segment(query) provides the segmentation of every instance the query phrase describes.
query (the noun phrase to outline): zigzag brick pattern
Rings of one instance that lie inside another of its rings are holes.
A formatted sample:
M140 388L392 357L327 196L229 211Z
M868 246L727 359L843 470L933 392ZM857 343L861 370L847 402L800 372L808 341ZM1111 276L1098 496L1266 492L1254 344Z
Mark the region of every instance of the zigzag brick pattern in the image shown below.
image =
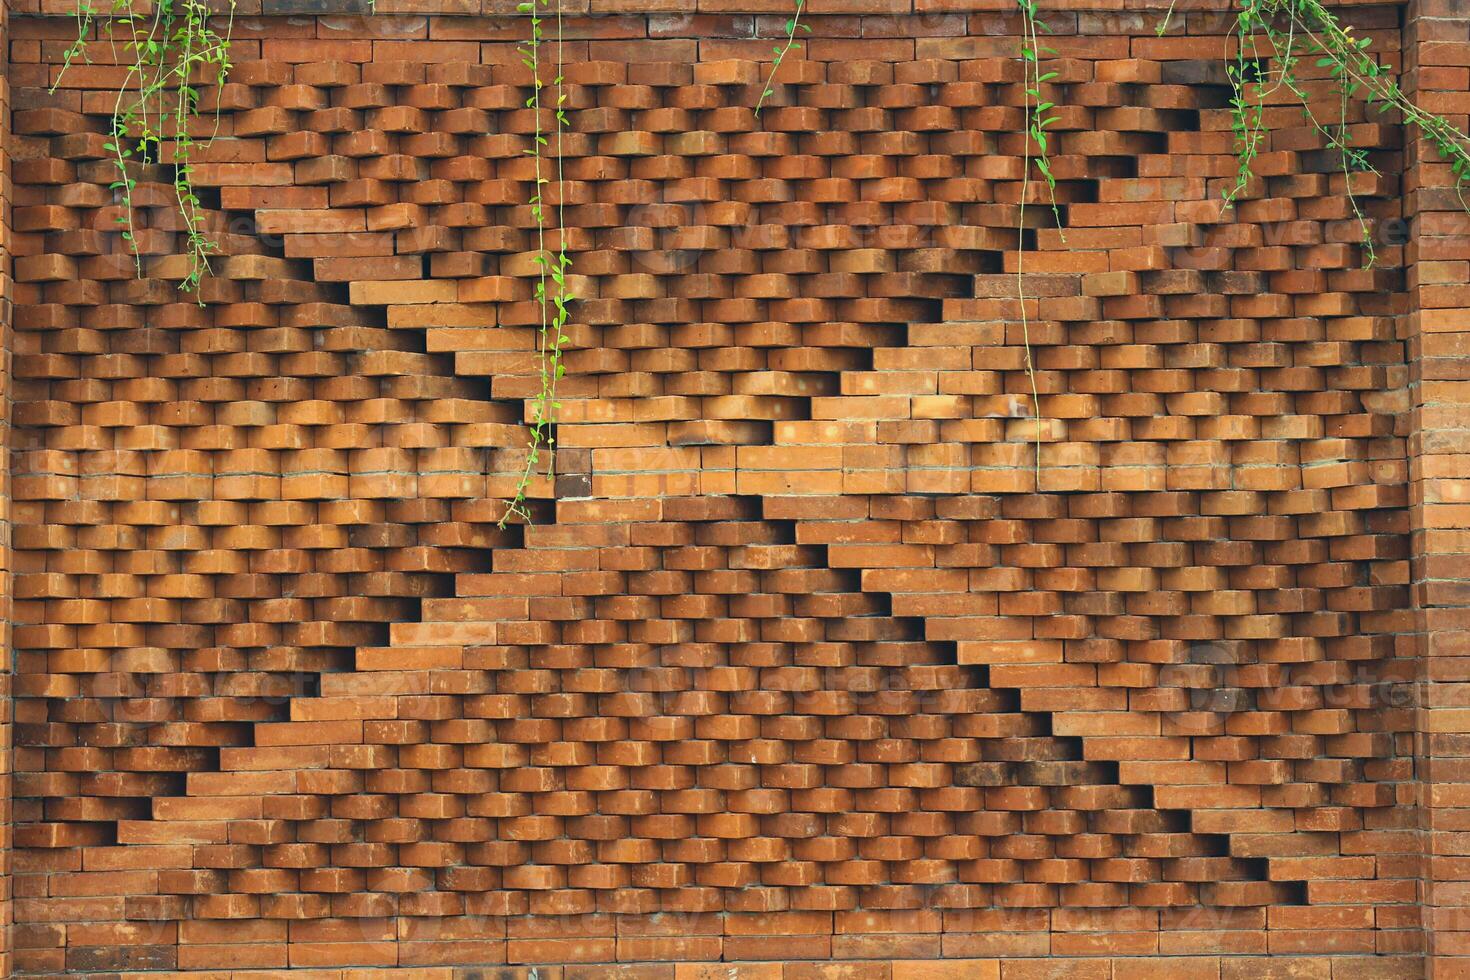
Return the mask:
M1420 929L1410 544L1402 132L1353 106L1350 131L1382 173L1351 178L1378 244L1369 270L1339 164L1284 99L1250 191L1232 213L1219 200L1235 169L1220 16L1188 9L1158 38L1155 15L1056 13L1056 201L1034 180L1022 215L1023 98L1015 17L1004 13L822 16L757 120L766 53L784 15L627 15L566 21L568 131L548 201L564 218L577 298L559 410L557 474L532 486L533 524L496 528L524 457L526 404L538 388L529 75L514 51L525 23L485 17L252 18L236 24L235 70L205 96L213 142L197 172L222 253L196 304L173 288L183 274L166 166L139 167L137 235L149 277L138 281L119 235L105 129L118 70L102 40L62 76L69 20L19 18L13 23L16 970L26 973L802 959L1086 956L1078 977L1132 955L1353 955L1353 976L1417 976ZM1391 64L1400 61L1400 10L1363 5L1351 18Z

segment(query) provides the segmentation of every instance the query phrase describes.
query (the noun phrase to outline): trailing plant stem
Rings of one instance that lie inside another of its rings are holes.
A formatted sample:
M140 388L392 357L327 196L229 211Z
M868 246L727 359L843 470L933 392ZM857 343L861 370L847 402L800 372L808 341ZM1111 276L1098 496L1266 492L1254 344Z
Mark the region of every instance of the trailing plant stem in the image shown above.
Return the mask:
M555 416L561 405L556 399L557 383L564 374L563 351L568 339L569 305L573 300L566 277L571 265L566 242L563 136L568 125L564 79L564 29L559 0L556 13L556 102L554 111L557 197L556 214L557 248L554 253L546 244L547 220L545 189L551 181L543 173L544 151L549 145L541 125L542 98L541 49L544 39L543 18L537 11L537 4L547 5L550 0L531 0L520 5L521 12L530 14L531 37L522 50L523 61L532 73L532 91L525 104L533 116L533 143L526 152L533 158L533 191L529 202L536 229L537 246L534 260L538 271L533 294L538 307L538 391L530 403L530 428L527 456L512 497L498 523L503 529L513 516L530 521L531 517L526 498L544 449L547 461L546 476L554 480Z
M1016 275L1019 312L1024 352L1024 364L1030 387L1035 455L1034 466L1037 491L1041 490L1041 460L1042 438L1039 392L1032 349L1024 283L1025 227L1026 206L1030 191L1033 159L1031 147L1034 140L1039 150L1034 162L1049 186L1053 213L1060 229L1061 221L1055 194L1056 181L1049 165L1047 127L1057 120L1046 115L1055 105L1043 99L1041 86L1057 76L1056 72L1041 72L1042 53L1055 53L1039 44L1039 29L1047 29L1037 18L1037 0L1016 0L1022 15L1023 106L1027 123L1023 141L1022 182L1018 206Z
M224 36L210 27L211 12L205 0L156 0L147 14L136 12L133 0L114 0L104 28L115 58L128 66L113 106L107 149L119 174L110 186L118 198L123 213L116 219L140 277L145 273L134 206L136 179L129 166L172 163L175 204L184 230L184 250L189 266L178 288L197 294L201 280L210 271L209 256L219 248L204 232L202 206L193 184L193 158L198 144L189 127L199 113L200 93L193 82L197 71L212 72L214 84L223 85L231 66L228 56L236 1L231 0ZM85 1L78 7L76 39L66 52L52 92L78 56L85 58L89 35L100 14ZM124 49L130 57L125 60L117 55L119 26L125 29Z
M1232 87L1232 123L1236 138L1237 173L1234 183L1223 191L1227 206L1233 205L1249 186L1265 135L1264 116L1266 102L1284 88L1300 102L1305 120L1326 142L1326 148L1339 154L1348 202L1360 228L1366 266L1371 267L1378 258L1372 229L1354 188L1353 173L1378 173L1365 150L1353 148L1348 120L1349 103L1360 94L1382 114L1396 109L1407 123L1416 126L1451 166L1461 206L1470 212L1465 192L1470 179L1470 138L1442 117L1426 111L1413 102L1370 52L1371 38L1359 38L1318 0L1240 0L1235 24L1236 56L1227 69ZM1316 67L1327 70L1338 96L1338 120L1330 127L1317 119L1297 69L1303 57L1316 56ZM1268 69L1258 42L1265 37L1274 69Z
M793 50L799 50L802 45L795 40L798 29L811 33L811 27L800 22L806 0L795 0L795 9L792 17L785 23L786 39L784 45L773 48L774 59L762 87L754 112L757 119L767 98L773 95L774 91L772 87L773 81L787 54Z

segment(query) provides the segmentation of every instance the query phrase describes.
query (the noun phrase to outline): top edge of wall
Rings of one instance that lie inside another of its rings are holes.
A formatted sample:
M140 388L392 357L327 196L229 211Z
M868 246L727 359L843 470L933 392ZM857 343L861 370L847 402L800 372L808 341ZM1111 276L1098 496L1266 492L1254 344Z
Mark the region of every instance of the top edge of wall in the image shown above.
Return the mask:
M247 0L245 0L236 0L232 11L238 16L304 15L447 16L526 16L518 10L522 0ZM560 0L561 13L571 16L659 15L676 16L693 14L790 16L796 0ZM1016 12L1016 0L807 0L803 12L808 15L878 16L935 15L982 12ZM1237 0L1125 0L1043 0L1047 12L1162 12L1171 8L1177 18L1192 13L1228 13L1237 9ZM12 0L8 5L12 14L27 16L75 16L78 0ZM1394 7L1407 5L1411 0L1333 0L1333 7ZM548 15L557 12L558 0L550 0L540 11ZM230 0L210 0L223 13L230 12Z

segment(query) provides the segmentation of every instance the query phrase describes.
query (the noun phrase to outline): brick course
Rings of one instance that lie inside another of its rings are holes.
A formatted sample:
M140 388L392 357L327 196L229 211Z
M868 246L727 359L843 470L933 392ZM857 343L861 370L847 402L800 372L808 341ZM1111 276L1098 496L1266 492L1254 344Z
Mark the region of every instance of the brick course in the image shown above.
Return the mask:
M1047 1L1061 91L1055 155L1061 232L1038 183L1026 208L1024 329L1016 295L1023 110L1012 2L813 0L812 33L758 121L751 112L786 5L586 3L568 19L564 206L577 297L558 425L557 475L532 485L533 524L496 528L524 458L526 403L537 390L528 75L514 50L526 27L502 5L393 8L365 17L265 3L237 21L230 83L205 95L216 139L197 172L223 252L197 306L172 288L184 274L160 167L140 174L151 279L137 282L117 234L104 132L118 71L104 42L57 81L71 20L21 15L12 22L14 311L14 967L16 974L357 975L474 976L469 967L537 965L540 977L1210 976L1453 977L1464 948L1461 646L1460 379L1465 227L1444 170L1390 122L1352 106L1353 134L1383 175L1354 181L1377 235L1379 266L1364 270L1342 176L1297 111L1281 105L1252 191L1232 215L1218 201L1234 167L1223 62L1228 3L1184 3L1159 38L1160 4ZM1470 28L1453 2L1352 5L1351 20L1420 97L1464 124ZM1033 421L1023 338L1030 335L1042 419Z

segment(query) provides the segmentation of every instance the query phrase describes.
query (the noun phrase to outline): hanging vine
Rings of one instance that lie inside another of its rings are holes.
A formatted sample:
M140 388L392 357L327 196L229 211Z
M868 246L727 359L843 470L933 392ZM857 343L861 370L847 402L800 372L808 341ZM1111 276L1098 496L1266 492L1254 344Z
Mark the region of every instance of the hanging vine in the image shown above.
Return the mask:
M67 49L51 89L54 93L77 58L87 59L89 46L106 38L124 71L112 109L106 148L117 174L110 187L121 210L115 221L140 277L146 273L134 195L145 168L168 168L188 266L178 288L196 295L219 245L210 237L194 179L196 155L215 135L199 122L203 84L223 85L228 75L235 0L230 0L222 34L213 24L207 0L114 0L104 12L83 1L77 9L77 38ZM1470 137L1443 117L1419 108L1372 52L1370 38L1360 38L1319 0L1237 0L1233 53L1226 64L1237 171L1222 193L1228 207L1249 192L1268 133L1266 107L1284 91L1300 103L1304 118L1336 156L1353 216L1359 227L1366 266L1378 260L1372 227L1358 197L1357 174L1379 174L1366 150L1352 145L1351 108L1359 98L1383 115L1395 110L1429 142L1449 166L1461 204L1470 211L1464 192L1470 181ZM533 115L533 191L528 202L536 228L534 299L537 305L538 390L528 404L529 440L525 462L501 522L531 519L526 497L544 456L546 477L554 478L555 426L571 303L563 186L563 138L567 128L562 9L555 11L555 76L549 83L541 78L549 0L527 0L517 8L529 16L531 32L520 53L534 80L525 105ZM1023 158L1017 225L1016 291L1034 426L1037 484L1040 489L1042 419L1025 285L1026 215L1035 171L1044 182L1058 229L1063 226L1051 156L1056 104L1045 94L1059 73L1044 68L1044 59L1057 53L1040 40L1050 30L1040 16L1041 0L1015 0L1022 24ZM813 30L804 20L806 0L796 0L754 108L757 116L773 93L776 77L788 55L802 48L797 35ZM1314 95L1299 69L1309 59L1326 72L1337 107L1336 118L1323 123L1313 111ZM554 222L546 199L549 132L554 132L556 197ZM544 89L554 85L553 131L543 125ZM1163 35L1174 13L1172 3L1158 30Z
M1371 51L1371 38L1359 37L1319 0L1237 0L1239 7L1234 26L1234 56L1225 66L1232 89L1230 104L1236 163L1235 179L1222 192L1228 208L1250 189L1267 133L1266 106L1283 89L1299 102L1304 119L1321 136L1327 150L1337 155L1348 203L1359 229L1365 267L1372 267L1378 259L1374 230L1359 200L1356 173L1381 176L1366 150L1353 146L1349 107L1360 96L1381 115L1396 110L1427 139L1450 166L1461 207L1470 212L1465 192L1470 180L1470 137L1443 117L1419 108ZM1032 183L1032 163L1047 185L1051 207L1059 229L1063 226L1050 159L1049 127L1059 121L1043 87L1059 75L1043 69L1042 58L1057 53L1039 42L1041 34L1051 32L1039 15L1039 0L1015 0L1021 14L1024 118L1023 163L1017 225L1016 289L1024 351L1024 363L1031 390L1035 437L1037 489L1041 486L1041 425L1039 397L1025 293L1025 216ZM1325 69L1337 102L1337 119L1325 124L1313 112L1311 95L1297 70L1305 58L1315 58L1315 67ZM1167 31L1176 7L1172 0L1158 29L1160 37Z
M792 17L785 22L786 39L784 44L772 48L774 58L765 80L753 113L758 118L765 101L774 94L773 84L776 76L787 55L794 50L800 50L802 46L796 39L798 30L811 33L810 26L800 22L804 10L805 0L795 0L795 9Z
M1364 149L1354 147L1348 122L1350 105L1360 97L1381 115L1396 110L1405 122L1417 128L1450 166L1461 205L1470 212L1464 191L1470 180L1470 137L1443 117L1419 108L1371 51L1371 38L1359 37L1319 0L1240 0L1233 31L1235 55L1226 67L1233 94L1230 101L1237 165L1235 180L1223 191L1226 206L1233 205L1250 186L1266 133L1265 106L1283 89L1299 102L1304 119L1322 138L1328 150L1338 154L1347 199L1360 229L1366 267L1378 260L1373 230L1359 202L1354 173L1380 174ZM1312 108L1312 98L1297 69L1307 58L1315 59L1315 67L1326 70L1338 103L1338 119L1327 124L1319 120ZM1172 8L1158 28L1161 35L1168 29Z
M1022 181L1018 205L1017 232L1016 285L1024 354L1024 366L1030 385L1035 454L1034 465L1037 491L1041 490L1041 459L1042 431L1039 394L1030 335L1030 321L1026 306L1024 268L1025 246L1025 214L1032 183L1031 174L1033 163L1047 184L1052 212L1059 228L1063 225L1056 197L1056 180L1050 164L1048 129L1059 120L1051 113L1056 104L1043 96L1043 86L1058 77L1057 71L1043 71L1042 57L1057 52L1040 44L1040 34L1051 30L1038 17L1038 0L1015 0L1022 15L1022 37L1021 50L1023 102L1026 125L1023 140Z
M572 263L567 253L563 172L563 137L568 125L564 79L564 32L560 0L555 13L555 75L551 83L555 88L554 119L556 183L556 249L547 246L548 218L545 189L551 182L544 171L545 151L551 147L542 126L543 90L546 84L541 78L545 20L537 6L547 6L550 0L528 0L517 7L530 18L531 34L521 48L522 62L532 74L531 93L524 104L533 116L533 145L525 151L533 160L533 190L528 202L536 226L537 246L533 260L538 270L533 295L538 307L538 392L529 403L530 425L527 456L511 499L498 524L504 529L513 517L531 521L527 495L544 451L547 479L554 479L555 417L560 405L556 398L557 383L565 374L563 356L570 305L574 299L566 279Z
M118 175L110 185L122 210L116 221L140 277L145 272L134 203L138 169L152 165L172 166L172 191L184 237L183 252L189 263L178 289L197 294L202 278L210 272L210 257L219 247L206 233L203 209L194 185L195 151L211 142L218 129L217 109L214 130L202 140L196 137L192 123L200 116L200 80L223 86L231 66L229 51L236 3L230 0L224 34L218 33L210 23L211 11L205 0L156 0L150 6L134 0L115 0L105 16L84 2L77 10L77 38L65 52L62 66L50 89L54 93L76 58L85 58L96 24L126 70L111 113L107 149Z

